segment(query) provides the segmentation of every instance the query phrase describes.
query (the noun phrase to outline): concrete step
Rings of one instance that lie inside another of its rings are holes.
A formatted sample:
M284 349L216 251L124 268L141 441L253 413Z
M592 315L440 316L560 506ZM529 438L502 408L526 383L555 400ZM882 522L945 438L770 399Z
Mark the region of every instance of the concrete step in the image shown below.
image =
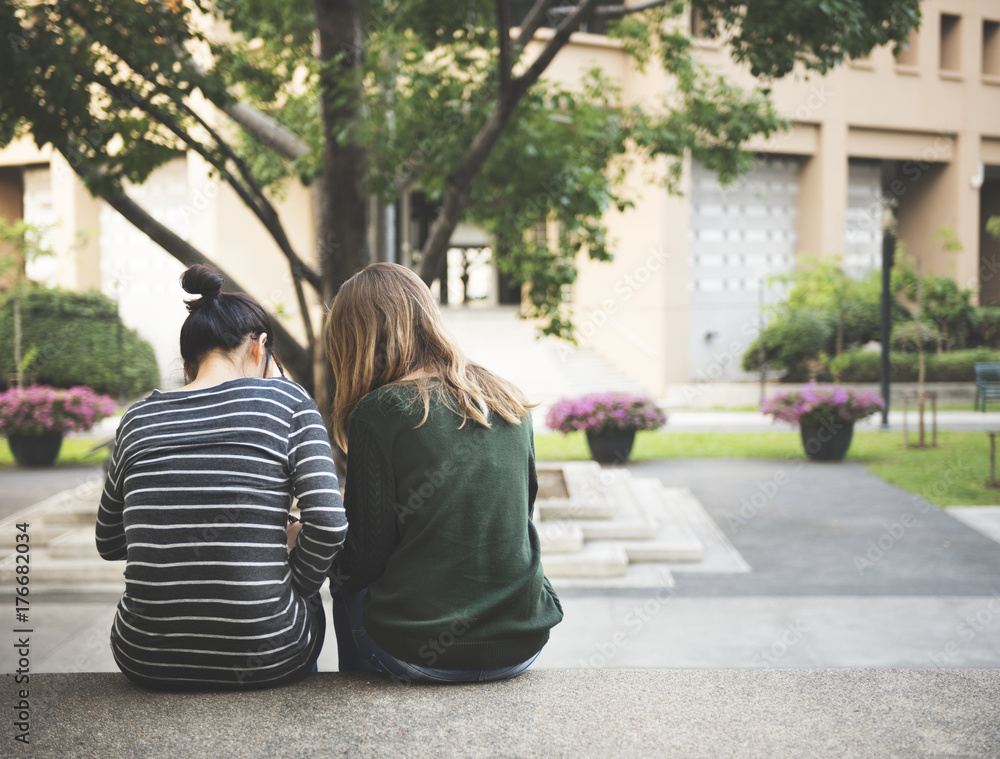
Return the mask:
M79 501L74 499L68 502L59 504L45 511L38 522L39 526L71 528L75 527L95 527L99 505L97 501Z
M564 521L547 521L536 525L540 541L542 554L569 553L579 552L584 547L584 532L578 524Z
M608 520L614 518L614 506L606 501L587 503L565 499L547 499L543 501L537 501L535 507L541 521L568 520Z
M571 554L551 554L543 555L542 562L545 574L551 578L608 578L625 576L628 568L628 558L623 548L612 544L605 545L585 545L581 551Z
M32 547L44 547L49 545L52 541L66 533L69 528L65 526L48 526L37 520L31 520L29 530L30 543ZM15 550L17 544L16 537L16 529L8 529L0 533L0 555Z
M54 559L87 559L104 562L97 552L94 529L90 528L76 528L65 532L52 541L48 547L48 553Z
M615 507L608 495L606 483L610 479L596 462L567 462L556 464L547 464L544 469L561 469L568 497L544 499L536 502L536 510L540 521L610 519L615 517Z
M658 527L657 537L652 541L631 541L626 547L631 561L691 562L700 562L704 555L704 547L685 517L683 509L678 508L680 500L689 497L690 493L673 492L654 479L635 479L633 483L633 490L638 503L648 516Z
M95 555L92 559L74 558L56 558L51 553L49 548L32 549L31 556L30 582L33 593L40 585L62 585L71 584L79 586L100 583L116 583L124 587L124 577L125 561L106 562ZM14 557L8 556L0 565L0 581L4 581L4 587L9 587L14 574Z

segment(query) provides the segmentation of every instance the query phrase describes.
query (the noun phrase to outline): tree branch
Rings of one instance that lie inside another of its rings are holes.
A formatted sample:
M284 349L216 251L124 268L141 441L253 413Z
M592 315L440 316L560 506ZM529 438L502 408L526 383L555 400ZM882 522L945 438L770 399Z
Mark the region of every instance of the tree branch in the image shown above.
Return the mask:
M671 0L648 0L647 2L639 3L632 5L627 5L597 6L594 10L594 16L601 18L620 18L631 15L662 6L667 4ZM562 6L551 9L551 13L561 15L569 14L576 10L578 6Z
M216 156L203 144L194 139L172 115L152 103L145 97L112 81L109 77L80 70L78 73L105 88L109 93L130 104L141 109L176 136L186 145L200 155L215 168L245 204L258 218L268 231L283 254L288 259L294 279L306 278L317 293L321 292L320 276L302 261L291 246L277 213L262 189L229 145L199 116L187 104L181 104L185 111L193 116L202 127L206 129L222 153L221 157ZM304 300L299 299L311 348L313 344L311 321ZM240 183L226 167L226 158L235 162L249 188Z
M548 41L542 51L525 72L514 80L515 97L519 100L530 87L535 84L556 55L568 42L572 34L591 13L597 4L597 0L584 0L559 25L553 35Z
M201 264L213 267L225 280L225 290L246 292L233 277L194 247L152 216L137 203L122 192L114 193L104 189L98 189L97 194L128 221L157 245L186 266ZM312 384L312 354L302 347L277 318L272 318L272 325L277 343L285 364L295 379L311 392ZM70 142L68 148L59 150L77 174L84 180L96 178L98 172L88 164Z
M598 0L583 0L580 6L562 22L539 56L524 74L514 79L506 92L499 92L495 108L462 156L458 164L448 177L440 212L432 224L420 258L419 275L428 285L439 276L450 239L469 201L469 195L474 178L485 163L507 126L524 94L535 83L558 52L569 40L572 33L592 11Z
M271 148L285 157L294 160L308 155L311 151L310 145L272 118L250 105L232 100L210 99L213 103L263 145Z
M555 0L537 0L534 4L520 24L520 29L517 41L517 46L520 51L532 40L535 34L544 22L549 11Z

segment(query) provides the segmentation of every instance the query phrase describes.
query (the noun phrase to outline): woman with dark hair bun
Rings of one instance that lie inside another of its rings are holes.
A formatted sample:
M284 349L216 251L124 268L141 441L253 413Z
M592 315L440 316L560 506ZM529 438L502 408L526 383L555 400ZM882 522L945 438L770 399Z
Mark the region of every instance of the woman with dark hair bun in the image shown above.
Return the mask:
M180 332L180 348L188 384L176 391L156 392L128 409L121 422L97 520L97 548L106 560L126 559L126 585L111 632L112 649L119 668L131 681L155 689L244 688L265 687L294 682L313 670L324 640L325 616L317 593L344 540L347 526L326 429L313 400L300 386L285 378L271 347L271 321L258 303L245 293L222 293L223 278L207 267L194 265L182 275L183 290L200 297L186 301L189 314ZM288 514L296 498L302 521Z

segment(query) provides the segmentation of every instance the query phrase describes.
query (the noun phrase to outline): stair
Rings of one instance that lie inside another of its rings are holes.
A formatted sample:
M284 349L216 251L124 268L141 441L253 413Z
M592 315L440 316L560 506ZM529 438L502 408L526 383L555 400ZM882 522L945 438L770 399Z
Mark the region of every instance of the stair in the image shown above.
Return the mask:
M541 465L539 471L554 468L562 472L568 496L536 501L535 521L541 542L543 566L548 577L558 586L560 580L602 580L627 577L630 566L642 563L663 565L702 561L704 553L702 542L689 523L690 517L683 512L693 498L688 491L664 488L657 479L635 478L626 469L603 469L594 462L568 462L557 466ZM667 567L660 567L661 576Z
M17 562L15 547L18 524L28 524L30 555L29 588L32 595L56 593L107 592L121 593L124 589L124 561L109 562L101 559L97 552L94 532L98 506L103 482L95 480L58 494L38 504L0 521L0 586L13 587Z
M537 500L534 517L541 545L543 568L555 586L624 587L672 584L671 567L698 565L704 557L703 536L716 543L712 532L713 524L689 490L664 488L658 480L633 477L626 468L602 468L594 462L569 462L561 464L541 464L539 471L554 470L555 480L565 483L565 493ZM121 592L124 588L124 561L108 562L98 557L94 539L94 526L102 484L97 481L65 492L0 522L0 582L12 588L16 563L15 539L18 523L28 523L30 539L30 586L32 594L64 592ZM730 561L736 568L722 571L745 571Z

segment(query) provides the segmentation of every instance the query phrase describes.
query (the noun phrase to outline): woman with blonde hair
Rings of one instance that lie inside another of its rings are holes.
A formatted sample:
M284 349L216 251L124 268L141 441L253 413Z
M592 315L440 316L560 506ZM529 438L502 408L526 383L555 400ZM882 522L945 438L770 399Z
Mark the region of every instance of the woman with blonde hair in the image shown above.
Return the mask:
M341 671L380 671L406 682L451 682L497 680L521 674L535 659L563 614L557 597L542 571L538 536L530 519L537 489L531 420L523 395L515 386L467 359L447 332L429 289L413 272L399 265L381 263L368 266L341 286L327 319L324 336L336 383L333 411L335 440L348 452L345 505L350 526L345 546L330 575Z

